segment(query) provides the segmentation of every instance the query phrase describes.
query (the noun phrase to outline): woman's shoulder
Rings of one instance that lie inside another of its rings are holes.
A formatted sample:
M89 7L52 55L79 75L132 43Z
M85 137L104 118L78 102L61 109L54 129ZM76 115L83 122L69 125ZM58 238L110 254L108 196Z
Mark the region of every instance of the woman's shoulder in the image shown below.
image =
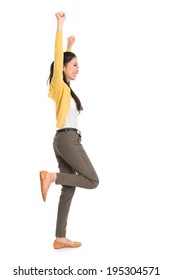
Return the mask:
M65 94L69 94L70 93L70 89L66 83L62 80L63 81L59 82L59 84L55 86L55 85L52 80L52 82L51 82L48 93L48 96L52 98L53 99L54 99L57 97L61 98L60 97Z

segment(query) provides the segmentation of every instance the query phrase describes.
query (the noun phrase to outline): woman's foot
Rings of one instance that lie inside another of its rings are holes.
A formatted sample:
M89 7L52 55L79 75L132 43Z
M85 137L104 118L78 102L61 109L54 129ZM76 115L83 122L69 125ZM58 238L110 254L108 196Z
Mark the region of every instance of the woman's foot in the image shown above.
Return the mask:
M46 171L42 171L40 172L40 176L41 190L44 203L46 200L48 190L51 184L51 183L56 181L56 177L57 177L56 173L51 173Z
M72 241L66 238L67 237L63 237L61 238L57 237L53 244L54 248L54 249L69 248L76 248L81 246L82 244L80 242Z

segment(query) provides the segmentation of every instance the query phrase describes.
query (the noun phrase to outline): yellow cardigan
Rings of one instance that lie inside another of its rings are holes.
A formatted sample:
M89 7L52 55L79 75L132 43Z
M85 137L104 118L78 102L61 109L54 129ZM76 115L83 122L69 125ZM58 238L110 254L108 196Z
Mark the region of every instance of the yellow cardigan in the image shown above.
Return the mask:
M56 127L60 129L63 125L66 119L66 117L70 109L70 102L71 96L70 89L67 84L63 81L63 36L62 32L58 31L57 33L56 31L55 46L54 69L54 71L49 90L48 96L52 98L52 99L55 103L56 115ZM69 49L66 51L70 51Z

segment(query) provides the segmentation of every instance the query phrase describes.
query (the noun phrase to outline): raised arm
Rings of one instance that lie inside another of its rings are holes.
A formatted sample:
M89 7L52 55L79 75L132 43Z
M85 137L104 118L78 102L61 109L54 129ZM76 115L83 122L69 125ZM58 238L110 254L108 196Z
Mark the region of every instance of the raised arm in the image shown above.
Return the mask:
M66 17L65 13L61 12L59 12L55 14L55 15L57 19L57 29L55 41L54 56L54 64L53 75L50 86L49 95L51 97L54 99L59 93L60 88L63 81L63 35L62 33L64 21L65 21Z
M66 17L65 13L61 12L59 12L55 14L55 15L57 19L57 30L55 42L55 49L54 66L54 74L58 80L60 80L62 79L63 65L63 36L62 32L63 28L63 25L66 19Z
M70 52L74 43L75 43L75 37L74 36L70 36L69 38L68 36L67 43L67 47L66 51L69 51Z

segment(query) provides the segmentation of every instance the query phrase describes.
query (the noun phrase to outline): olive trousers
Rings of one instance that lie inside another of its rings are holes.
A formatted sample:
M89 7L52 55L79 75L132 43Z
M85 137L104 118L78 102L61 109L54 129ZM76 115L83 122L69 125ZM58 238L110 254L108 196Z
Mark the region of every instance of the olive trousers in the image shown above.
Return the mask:
M78 131L72 130L64 130L66 131L57 130L54 138L53 145L54 150L58 163L60 173L57 173L57 178L55 183L58 185L62 185L61 194L59 200L57 217L56 228L56 237L66 237L66 231L68 215L71 203L76 187L88 189L93 189L97 187L99 183L99 180L95 170L90 160L81 143L81 136Z

